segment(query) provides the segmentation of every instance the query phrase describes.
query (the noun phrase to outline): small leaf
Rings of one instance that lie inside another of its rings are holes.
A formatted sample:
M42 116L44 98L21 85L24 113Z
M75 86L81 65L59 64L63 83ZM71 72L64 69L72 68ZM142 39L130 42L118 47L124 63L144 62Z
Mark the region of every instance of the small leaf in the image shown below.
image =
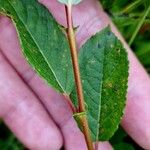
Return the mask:
M10 16L14 23L16 27L23 51L24 54L28 61L37 72L53 87L59 91L69 94L72 90L73 85L74 83L70 51L67 39L59 27L55 20L45 7L40 4L35 0L0 0L0 10Z
M121 43L110 30L109 28L105 28L104 30L98 33L85 43L81 49L79 55L80 66L82 82L83 84L84 96L87 107L87 113L88 117L89 125L93 139L93 141L105 140L109 140L117 129L121 119L125 105L126 95L127 89L128 67L128 63L127 54ZM71 94L71 98L72 98L75 105L77 106L77 101L75 89Z
M57 0L60 2L66 5L70 4L75 5L79 4L82 0Z

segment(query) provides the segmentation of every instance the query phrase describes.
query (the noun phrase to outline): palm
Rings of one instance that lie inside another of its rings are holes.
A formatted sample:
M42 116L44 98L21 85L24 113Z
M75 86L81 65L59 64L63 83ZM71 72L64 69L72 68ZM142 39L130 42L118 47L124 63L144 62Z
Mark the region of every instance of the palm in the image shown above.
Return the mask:
M0 17L0 50L1 48L0 57L0 96L1 94L0 103L0 115L8 126L25 145L31 149L53 149L55 150L60 148L64 141L65 148L70 150L77 149L81 150L86 148L83 136L73 119L71 110L65 98L46 85L33 71L26 62L21 52L15 29L9 19L5 17ZM139 69L139 65L136 61L133 55L129 51L129 57L131 62L129 86L129 91L128 98L129 100L125 116L123 120L123 125L132 137L143 146L150 146L144 139L148 137L150 140L150 135L147 136L146 132L149 127L148 119L150 111L143 111L148 106L150 106L150 102L144 96L148 96L149 93L140 94L141 98L137 98L137 94L135 88L135 79L139 82L143 83L143 80L139 81L137 77L135 78L137 72L143 76L145 85L148 86L149 78L141 68ZM79 27L77 34L77 42L80 47L83 44L87 38L97 31L101 29L108 24L108 18L99 8L99 3L95 0L84 0L83 3L74 9L74 25ZM49 3L48 0L40 0L46 5L56 18L58 22L64 25L66 25L64 7L53 0ZM137 111L138 109L142 118L147 122L141 126L140 120L136 114L128 115L131 112ZM138 99L145 99L142 104L139 100L139 105L135 105L133 110L133 103ZM107 149L112 149L107 143L101 145ZM141 132L143 135L142 139L138 136L137 131ZM136 127L133 126L131 120L135 119ZM137 67L139 71L134 72ZM141 130L139 131L143 126L146 127Z

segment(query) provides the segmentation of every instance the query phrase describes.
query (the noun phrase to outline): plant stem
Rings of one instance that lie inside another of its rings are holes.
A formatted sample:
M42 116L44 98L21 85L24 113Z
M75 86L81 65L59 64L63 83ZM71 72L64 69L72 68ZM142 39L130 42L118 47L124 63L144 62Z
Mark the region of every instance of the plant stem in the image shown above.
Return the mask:
M122 15L124 13L128 13L137 7L142 3L142 0L139 0L135 1L131 3L121 11Z
M143 16L137 26L129 42L129 44L130 46L133 42L135 38L138 33L144 22L144 21L149 13L150 9L150 7L149 5L146 11L145 11Z
M79 67L78 58L77 52L76 39L73 27L72 14L72 6L71 4L67 4L69 5L65 6L66 11L67 25L68 26L67 30L67 34L70 47L71 53L71 55L73 66L74 75L76 88L78 100L79 109L79 113L84 112L86 112L84 99L82 85L81 80ZM88 124L87 117L86 115L83 115L80 119L83 130L83 131L85 138L88 149L89 150L93 150L93 146L91 138Z

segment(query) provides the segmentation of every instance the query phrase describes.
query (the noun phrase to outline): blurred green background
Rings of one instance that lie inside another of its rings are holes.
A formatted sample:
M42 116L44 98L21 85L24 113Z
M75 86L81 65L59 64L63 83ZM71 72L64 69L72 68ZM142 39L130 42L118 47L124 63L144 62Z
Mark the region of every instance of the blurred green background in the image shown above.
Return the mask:
M149 74L150 72L150 0L101 0L102 4L103 4L104 8L110 16L122 34L133 50L143 65L146 69ZM112 144L115 150L142 150L123 130L120 126L118 130L115 134L110 141ZM24 148L17 140L15 137L0 120L0 150L23 150Z

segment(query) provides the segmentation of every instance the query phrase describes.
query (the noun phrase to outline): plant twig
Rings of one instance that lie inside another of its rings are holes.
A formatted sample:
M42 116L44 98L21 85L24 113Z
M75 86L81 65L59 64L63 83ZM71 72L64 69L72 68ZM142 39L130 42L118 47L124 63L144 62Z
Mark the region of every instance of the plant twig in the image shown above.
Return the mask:
M150 9L150 7L149 5L146 11L145 11L143 16L137 26L130 40L129 39L129 44L130 46L133 42L137 34L142 26L144 22L144 21L149 13Z
M72 6L71 4L67 4L69 5L65 6L66 11L67 25L68 26L67 33L69 43L71 52L71 55L73 66L74 75L76 88L78 100L79 108L79 113L84 112L86 112L84 98L83 93L81 80L79 66L77 52L76 40L74 31L73 27L72 14ZM87 117L86 115L82 115L82 117L80 117L81 124L83 129L83 131L85 138L88 149L89 150L93 150L93 146L91 138L88 124Z

